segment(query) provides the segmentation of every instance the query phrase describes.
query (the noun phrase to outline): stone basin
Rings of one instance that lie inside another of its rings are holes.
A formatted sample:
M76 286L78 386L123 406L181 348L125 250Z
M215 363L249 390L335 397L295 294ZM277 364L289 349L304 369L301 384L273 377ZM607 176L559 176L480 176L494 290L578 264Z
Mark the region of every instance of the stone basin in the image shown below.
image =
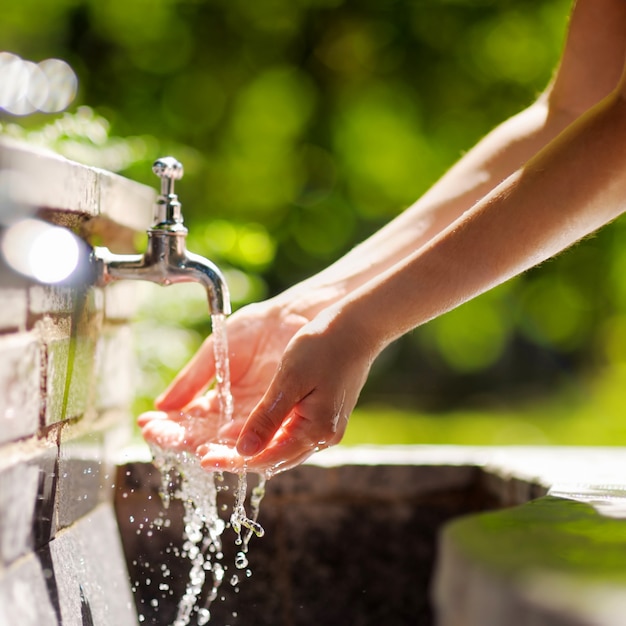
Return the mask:
M549 625L617 625L626 613L626 522L621 519L622 492L605 486L626 467L626 455L619 449L391 447L336 448L319 454L310 462L271 479L259 516L267 535L252 540L249 555L253 576L239 585L238 592L224 583L222 600L211 605L212 624L308 626L313 624L482 626ZM158 516L160 478L146 458L120 465L116 510L132 581L136 581L135 601L144 624L171 624L176 614L176 601L183 593L189 565L164 552L172 545L181 546L181 509L170 510L171 526L150 537L137 530L137 520ZM166 582L173 586L173 595L158 593L159 566L166 558L173 573ZM233 533L225 530L225 564L233 563Z

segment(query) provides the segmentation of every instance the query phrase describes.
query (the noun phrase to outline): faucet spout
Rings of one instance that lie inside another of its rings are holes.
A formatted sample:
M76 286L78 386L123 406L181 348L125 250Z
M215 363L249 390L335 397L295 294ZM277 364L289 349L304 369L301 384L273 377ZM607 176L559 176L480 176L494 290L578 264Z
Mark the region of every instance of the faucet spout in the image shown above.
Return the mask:
M96 284L101 287L118 280L144 280L163 285L187 282L196 282L205 287L211 315L228 315L231 311L228 288L225 278L217 266L206 258L188 251L186 247L187 230L184 226L177 196L173 192L174 180L182 178L182 165L170 156L156 161L152 170L162 178L161 194L157 200L155 219L153 226L148 231L148 242L145 254L121 255L111 253L107 248L95 247L92 256L96 273Z

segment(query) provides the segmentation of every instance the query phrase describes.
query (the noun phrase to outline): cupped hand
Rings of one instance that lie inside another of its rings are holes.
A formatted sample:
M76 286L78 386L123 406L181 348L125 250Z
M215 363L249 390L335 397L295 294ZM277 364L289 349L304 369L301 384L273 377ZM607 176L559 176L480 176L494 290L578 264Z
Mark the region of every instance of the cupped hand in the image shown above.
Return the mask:
M271 301L246 306L228 318L226 323L229 354L231 387L234 410L232 420L221 425L219 403L215 388L202 395L215 379L214 335L209 336L194 356L156 401L157 410L142 414L138 419L144 439L163 448L194 453L201 444L219 444L223 450L224 443L233 449L239 433L249 414L266 392L287 345L296 332L309 321L306 317L293 313Z
M287 346L266 392L241 427L236 449L208 444L197 449L204 468L232 471L246 470L270 475L297 465L319 449L338 443L344 434L348 421L370 369L375 353L366 343L355 328L341 321L341 316L323 312L297 332Z

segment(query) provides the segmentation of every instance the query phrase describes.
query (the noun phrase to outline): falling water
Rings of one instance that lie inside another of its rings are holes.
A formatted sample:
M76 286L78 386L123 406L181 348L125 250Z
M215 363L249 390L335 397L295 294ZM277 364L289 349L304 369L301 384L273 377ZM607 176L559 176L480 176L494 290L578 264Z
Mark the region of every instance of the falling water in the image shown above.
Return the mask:
M220 418L221 424L229 423L233 416L233 400L230 385L230 369L226 328L226 316L223 314L215 314L211 316L216 376L215 375L216 387L220 409Z
M220 517L217 500L219 493L228 489L221 472L209 473L202 468L196 455L185 452L166 451L153 446L153 458L162 475L161 495L164 507L168 507L172 496L182 501L184 512L183 554L191 563L189 578L185 592L179 603L177 616L173 626L188 626L195 611L197 624L201 626L209 622L211 604L217 597L227 566L223 565L222 534L227 525ZM229 522L236 535L235 544L239 547L234 564L237 569L244 569L247 577L251 575L247 560L248 545L252 535L263 537L264 530L257 520L262 499L265 492L265 476L259 476L259 481L252 491L250 499L251 514L249 518L244 507L247 493L247 472L240 472L238 478L232 513ZM225 424L233 418L233 402L230 386L230 373L226 332L224 315L213 315L212 319L216 370L215 383L220 405L220 426ZM202 607L198 607L198 601L210 572L211 588ZM229 581L235 588L239 582L239 576L233 575Z

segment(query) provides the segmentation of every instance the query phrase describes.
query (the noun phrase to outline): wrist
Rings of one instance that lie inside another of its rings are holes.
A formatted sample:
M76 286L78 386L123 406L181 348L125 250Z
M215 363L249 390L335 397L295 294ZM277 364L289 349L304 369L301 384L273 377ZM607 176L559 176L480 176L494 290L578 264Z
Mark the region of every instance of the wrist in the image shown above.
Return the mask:
M376 327L368 324L367 316L362 314L357 302L349 300L341 300L323 310L309 323L308 327L320 332L333 334L333 342L344 351L355 356L359 356L372 363L387 345L386 336L376 332Z
M271 299L272 305L281 310L285 314L296 314L311 320L323 311L343 298L347 294L342 285L316 285L309 281L305 281L294 286L279 294Z

